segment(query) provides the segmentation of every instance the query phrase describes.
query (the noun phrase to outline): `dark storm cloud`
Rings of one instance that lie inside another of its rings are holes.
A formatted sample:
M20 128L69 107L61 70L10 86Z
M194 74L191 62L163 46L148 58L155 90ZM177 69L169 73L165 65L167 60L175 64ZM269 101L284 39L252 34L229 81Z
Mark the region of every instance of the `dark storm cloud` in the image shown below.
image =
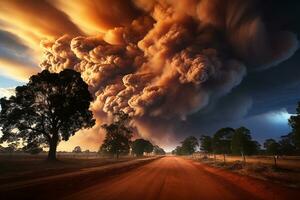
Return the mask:
M0 30L0 38L1 44L0 42L1 48L6 48L13 49L19 52L23 51L27 51L28 49L28 47L24 44L23 44L12 34L6 31Z
M32 57L31 50L30 48L20 41L17 37L10 33L6 31L0 30L0 58L3 59L3 58L11 60L16 60L20 62L25 62L28 66L29 64L34 65L35 63Z
M262 142L262 140L271 137L278 137L287 133L290 131L287 120L283 115L291 114L295 113L296 106L300 99L300 50L293 57L275 68L266 71L262 71L248 74L248 75L237 88L235 88L232 92L211 105L205 110L197 113L189 117L186 122L181 125L184 129L178 132L188 132L195 135L206 134L212 134L221 127L230 126L236 127L243 126L249 127L253 132L254 137ZM282 119L270 120L273 115L280 115L276 117L278 118L282 117Z

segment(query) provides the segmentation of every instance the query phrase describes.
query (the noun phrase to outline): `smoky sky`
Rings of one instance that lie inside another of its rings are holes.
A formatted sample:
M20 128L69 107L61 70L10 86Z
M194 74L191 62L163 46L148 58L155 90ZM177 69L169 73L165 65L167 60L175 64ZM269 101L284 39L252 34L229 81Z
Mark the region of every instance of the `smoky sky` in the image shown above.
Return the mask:
M24 64L24 68L32 70L28 74L33 73L37 64L42 69L58 72L66 68L71 68L81 73L95 99L92 108L99 124L109 121L112 113L121 110L133 116L133 123L139 135L163 146L172 146L188 135L212 134L218 129L225 126L247 126L260 141L268 137L278 137L289 132L286 116L295 112L295 107L300 97L300 68L300 57L298 40L300 31L299 14L300 3L292 0L283 1L261 0L201 0L169 1L165 0L101 1L39 1L29 0L25 6L24 1L4 1L0 20L2 27L0 31L0 65L2 59ZM99 128L94 128L93 138L104 138ZM91 144L93 140L88 136L80 138L79 142ZM16 20L9 17L13 12ZM38 14L42 20L36 20Z

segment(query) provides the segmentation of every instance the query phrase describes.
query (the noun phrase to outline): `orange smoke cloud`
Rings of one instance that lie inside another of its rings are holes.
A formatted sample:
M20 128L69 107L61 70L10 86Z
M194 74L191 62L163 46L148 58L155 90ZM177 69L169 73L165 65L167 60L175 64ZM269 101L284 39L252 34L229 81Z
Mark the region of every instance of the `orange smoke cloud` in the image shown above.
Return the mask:
M29 65L24 65L24 63L21 63L17 61L7 60L9 59L0 58L0 75L7 76L7 77L21 81L26 81L30 78L29 77L39 72L40 70L40 68L31 66Z
M7 29L16 34L21 33L20 37L33 43L42 40L41 44L44 54L40 67L57 72L67 68L71 68L81 72L83 79L88 83L95 98L92 108L100 121L105 119L113 112L121 110L133 116L135 125L142 135L156 141L162 137L155 134L168 134L168 141L174 141L170 136L174 132L173 125L174 120L184 120L189 114L197 112L206 107L212 99L218 98L228 93L241 82L247 71L265 68L275 65L291 56L297 50L298 44L296 36L289 32L280 32L272 33L267 30L260 13L255 9L256 5L251 0L187 0L183 1L167 0L120 0L112 1L104 0L100 1L84 0L65 1L61 0L49 1L11 1L5 0L0 2L0 18L7 27L14 27L14 31ZM151 133L150 126L156 126L156 133Z
M43 38L59 37L64 34L67 34L75 36L81 34L81 30L75 25L69 19L66 14L52 6L48 1L43 0L39 1L33 0L25 0L27 1L19 0L12 1L8 0L2 0L0 3L0 19L4 22L4 26L8 27L7 29L12 31L14 30L15 34L21 37L25 35L31 38L32 41L36 41L38 45L42 37ZM20 31L20 34L17 32Z
M52 2L53 5L67 14L74 23L84 32L91 35L99 34L99 32L104 32L115 27L126 26L137 16L138 12L128 0L114 0L113 2L110 0L93 1L89 0L75 0L71 1L57 0Z

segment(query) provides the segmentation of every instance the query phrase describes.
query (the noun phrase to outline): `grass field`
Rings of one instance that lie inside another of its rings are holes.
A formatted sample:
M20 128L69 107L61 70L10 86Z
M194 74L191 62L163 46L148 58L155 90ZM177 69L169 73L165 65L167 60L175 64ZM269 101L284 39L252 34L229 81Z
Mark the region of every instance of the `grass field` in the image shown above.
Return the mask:
M205 158L203 154L196 154L189 157L189 158L194 159L206 164L231 171L243 175L245 175L260 179L269 181L281 184L292 187L300 187L300 156L282 156L278 158L277 163L277 167L274 166L274 161L272 156L246 156L246 163L243 163L241 156L226 156L226 164L223 160L223 155L216 155L216 161L212 155Z
M280 167L288 169L297 169L297 167L300 171L300 156L279 156L277 160L277 165ZM266 156L258 155L256 156L246 156L246 162L249 163L264 164L269 165L273 165L274 163L273 157L271 156ZM242 161L242 157L240 156L238 156L226 155L226 162L233 163L231 162ZM216 155L216 159L219 161L223 161L223 155ZM194 156L198 158L200 158L204 156L203 154L196 154L192 156ZM213 159L214 158L213 155L208 156L208 157Z
M58 162L46 162L47 155L43 153L36 155L32 155L21 153L16 153L14 154L0 154L0 184L12 182L29 179L39 178L58 174L62 174L68 172L78 171L79 169L95 167L103 166L111 164L124 162L137 159L131 156L121 157L117 159L105 157L101 157L96 153L58 153Z

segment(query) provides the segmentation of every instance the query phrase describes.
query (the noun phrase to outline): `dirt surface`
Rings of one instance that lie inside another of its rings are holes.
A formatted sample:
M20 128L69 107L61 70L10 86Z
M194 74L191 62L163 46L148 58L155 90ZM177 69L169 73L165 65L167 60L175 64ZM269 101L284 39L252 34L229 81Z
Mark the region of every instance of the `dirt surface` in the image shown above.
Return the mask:
M26 155L22 156L13 156L10 158L6 156L0 156L0 186L3 184L13 183L45 177L67 173L81 171L79 170L94 167L98 167L112 164L116 163L127 162L136 159L132 157L123 157L118 159L108 158L81 159L76 158L60 157L57 162L47 162L45 157L39 156L35 156Z
M176 157L164 157L139 168L112 178L111 179L97 184L84 190L76 192L64 198L67 199L81 199L90 200L95 199L116 200L120 199L141 200L168 200L172 199L185 200L207 199L211 200L218 199L241 199L245 200L250 199L297 199L300 195L299 191L287 188L280 187L280 186L242 176L222 170L210 167L206 165L182 158Z
M31 199L29 200L40 199L46 200L51 199L61 199L64 195L73 193L75 191L81 190L111 177L127 172L160 158L161 157L145 157L147 158L142 158L105 165L104 166L90 167L79 169L76 171L67 172L54 175L45 176L39 177L34 177L31 179L26 178L26 179L13 182L4 183L0 184L0 199L7 200L21 199L24 200Z
M206 200L223 199L221 200L241 199L245 200L249 199L253 200L258 199L299 199L300 195L300 191L284 187L271 183L236 174L225 170L216 168L191 160L179 157L167 156L138 166L134 166L130 168L124 166L114 169L109 167L100 175L96 173L97 169L93 169L75 174L62 175L62 177L45 180L44 184L31 184L24 188L14 190L0 191L0 196L5 197L0 199L43 199L102 200L195 200L201 199ZM16 198L16 194L22 195ZM102 177L105 172L106 178Z

